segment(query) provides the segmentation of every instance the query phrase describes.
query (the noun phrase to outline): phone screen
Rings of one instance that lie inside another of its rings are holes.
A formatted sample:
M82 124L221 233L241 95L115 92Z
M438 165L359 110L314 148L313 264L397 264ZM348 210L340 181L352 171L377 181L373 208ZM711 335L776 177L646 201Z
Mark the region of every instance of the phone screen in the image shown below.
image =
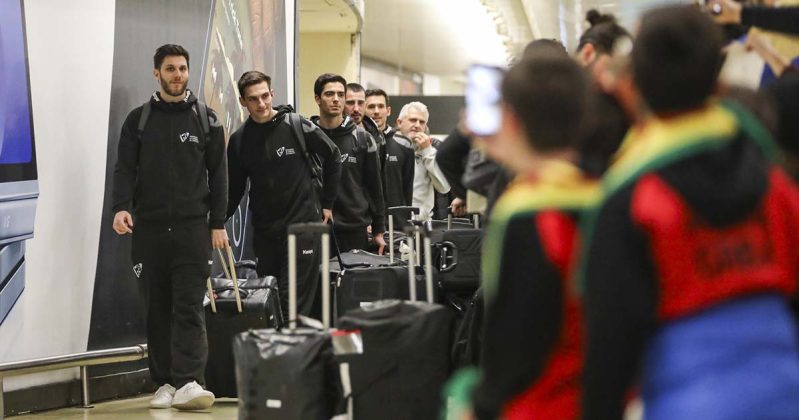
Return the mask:
M479 136L489 136L495 134L499 130L501 122L500 102L501 98L501 84L505 71L499 67L484 65L472 65L467 72L467 81L465 97L466 105L466 124L469 130Z

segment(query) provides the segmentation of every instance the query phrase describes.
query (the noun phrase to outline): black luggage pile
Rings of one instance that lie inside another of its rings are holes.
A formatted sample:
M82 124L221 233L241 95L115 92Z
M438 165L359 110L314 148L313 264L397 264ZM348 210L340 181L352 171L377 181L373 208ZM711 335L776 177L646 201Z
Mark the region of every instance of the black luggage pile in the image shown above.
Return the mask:
M406 245L411 251L411 263L358 250L344 253L331 261L327 237L330 233L329 227L321 224L302 224L289 226L289 313L288 328L253 329L237 335L234 341L235 369L239 395L239 419L329 419L346 413L348 419L437 419L442 408L441 392L455 364L462 365L462 356L470 359L475 347L466 343L453 347L455 317L463 317L446 305L435 303L445 291L440 276L457 270L446 268L459 266L476 270L470 261L474 240L465 245L460 239L446 234L457 230L430 231L430 222L424 226L406 226ZM311 231L322 237L322 322L318 325L296 316L296 234ZM446 285L458 285L455 289L471 298L474 290L467 292L466 281L457 276ZM338 330L330 329L330 318L337 318ZM417 240L422 246L422 252L415 252ZM330 288L331 272L336 277ZM426 302L415 301L423 296Z

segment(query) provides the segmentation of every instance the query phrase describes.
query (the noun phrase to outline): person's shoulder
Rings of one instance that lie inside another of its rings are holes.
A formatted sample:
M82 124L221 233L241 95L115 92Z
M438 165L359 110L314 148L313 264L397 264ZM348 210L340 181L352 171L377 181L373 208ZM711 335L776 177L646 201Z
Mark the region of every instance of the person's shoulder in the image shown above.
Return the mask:
M376 146L375 140L371 134L365 129L357 125L352 133L355 135L356 141L359 147L370 149Z
M404 149L413 152L414 149L412 144L411 141L407 138L403 136L399 135L393 135L392 138L396 144L397 144Z
M123 124L125 126L131 127L134 129L138 129L139 121L141 118L144 106L144 103L130 110L128 113Z

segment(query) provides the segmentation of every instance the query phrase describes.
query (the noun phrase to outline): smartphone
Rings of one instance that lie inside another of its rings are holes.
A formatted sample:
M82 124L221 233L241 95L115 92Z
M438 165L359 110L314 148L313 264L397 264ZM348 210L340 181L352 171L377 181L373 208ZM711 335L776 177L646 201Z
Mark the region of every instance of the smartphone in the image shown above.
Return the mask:
M504 69L494 66L476 64L469 67L467 71L467 81L465 94L466 108L466 127L477 136L489 136L497 133L501 124L500 102L501 98L501 84L505 73Z

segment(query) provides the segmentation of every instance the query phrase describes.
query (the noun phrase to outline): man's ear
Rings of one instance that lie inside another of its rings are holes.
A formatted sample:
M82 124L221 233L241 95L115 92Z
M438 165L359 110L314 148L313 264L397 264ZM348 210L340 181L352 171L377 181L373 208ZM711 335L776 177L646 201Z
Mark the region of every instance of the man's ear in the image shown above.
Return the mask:
M160 71L157 69L153 69L153 75L156 80L156 81L160 81Z
M593 62L596 57L597 52L593 45L594 44L587 43L583 47L578 54L580 57L583 64L587 65Z
M315 101L317 105L321 105L321 97L319 95L315 95Z
M243 97L239 97L238 99L241 106L246 108L246 101Z
M386 109L387 110L386 117L390 116L391 114L391 107L389 106L387 106Z

